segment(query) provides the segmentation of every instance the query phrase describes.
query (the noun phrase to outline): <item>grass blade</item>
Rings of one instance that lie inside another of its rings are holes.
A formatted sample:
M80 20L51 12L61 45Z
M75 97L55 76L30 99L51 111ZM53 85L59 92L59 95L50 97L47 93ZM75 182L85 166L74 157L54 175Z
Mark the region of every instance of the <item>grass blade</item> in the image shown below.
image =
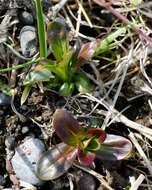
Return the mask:
M42 9L41 0L35 0L36 7L37 19L38 31L39 45L40 57L42 58L46 58L47 56L47 48L46 33L46 29L44 21L43 11Z
M22 94L21 99L21 105L25 104L24 103L27 99L29 95L30 91L32 87L31 85L26 85Z

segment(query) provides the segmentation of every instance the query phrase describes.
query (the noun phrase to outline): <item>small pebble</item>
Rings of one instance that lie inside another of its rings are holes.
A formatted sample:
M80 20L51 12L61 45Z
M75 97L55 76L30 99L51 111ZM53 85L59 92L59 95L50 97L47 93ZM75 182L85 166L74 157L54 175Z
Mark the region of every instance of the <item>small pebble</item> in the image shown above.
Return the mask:
M32 25L34 22L33 16L28 12L26 11L24 11L19 14L19 18L21 22L21 24L28 25Z
M102 10L101 13L102 17L105 21L105 23L107 26L111 26L116 20L116 17L111 13L104 10Z
M1 92L0 95L0 106L4 106L12 104L11 103L11 96L9 96Z
M91 175L85 173L84 172L82 176L81 176L79 181L78 182L78 189L81 190L95 190L96 188L96 183L94 179Z
M35 170L36 172L36 164L38 160L41 156L44 151L45 151L45 147L41 140L31 137L26 139L25 139L24 143L23 143L16 148L15 153L11 161L14 171L17 177L23 181L33 185L38 186L42 185L43 183L36 175Z
M12 136L7 136L5 140L5 146L10 150L14 150L15 144L16 146L15 138Z
M25 26L21 29L20 34L20 43L22 54L26 57L31 57L37 52L36 39L36 31L34 27L30 26Z
M22 127L22 132L21 130L22 134L25 134L29 132L29 128L27 126L23 126L25 127Z
M51 190L57 190L70 189L69 180L65 178L63 179L64 178L59 178L55 180L54 180L51 186Z
M0 186L3 186L4 185L6 181L4 177L1 175L0 176Z

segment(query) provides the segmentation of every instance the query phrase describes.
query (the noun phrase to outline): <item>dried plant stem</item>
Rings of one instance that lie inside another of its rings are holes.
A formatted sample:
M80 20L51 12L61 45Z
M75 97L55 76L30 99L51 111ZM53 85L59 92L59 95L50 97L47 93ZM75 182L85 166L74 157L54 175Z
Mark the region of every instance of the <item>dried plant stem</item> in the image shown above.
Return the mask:
M121 67L118 71L117 73L123 72L122 76L120 80L120 83L119 83L117 91L114 97L114 99L111 106L110 107L107 114L102 126L103 129L105 129L109 121L110 117L110 115L111 115L116 103L120 93L122 86L126 76L129 65L132 63L132 50L131 50L128 56L128 59L124 61ZM114 83L112 84L115 84L116 81L114 81ZM117 79L119 76L118 74ZM111 85L113 86L115 85L113 85Z
M141 157L142 159L143 157L144 162L147 167L149 171L150 175L152 175L152 166L149 160L141 147L137 140L132 132L130 132L129 136L132 142L136 148L139 153Z
M130 128L131 128L138 131L139 132L144 135L146 134L147 139L149 135L151 138L152 134L152 129L146 127L133 121L132 121L125 116L121 113L115 109L113 109L113 111L111 115L109 116L113 119L114 117L116 122L120 122L124 124ZM108 110L111 105L104 100L102 98L101 100L95 97L90 94L84 94L86 95L81 95L81 97L83 97L87 98L92 101L96 102L100 104L106 108ZM149 138L150 140L152 139L150 138Z
M79 33L80 26L81 20L81 15L82 11L80 7L79 5L77 20L75 34L75 36L78 37Z
M53 14L54 19L58 13L64 6L68 1L69 0L60 0L58 4L57 4L52 8Z
M20 180L20 186L25 188L23 189L25 190L34 190L38 189L34 186L24 181Z
M92 28L93 26L90 19L89 18L85 10L82 5L79 1L80 0L77 0L77 4L78 2L79 7L83 14L90 27Z
M146 177L142 174L139 175L139 176L133 184L131 185L130 190L138 190L139 187L145 178Z

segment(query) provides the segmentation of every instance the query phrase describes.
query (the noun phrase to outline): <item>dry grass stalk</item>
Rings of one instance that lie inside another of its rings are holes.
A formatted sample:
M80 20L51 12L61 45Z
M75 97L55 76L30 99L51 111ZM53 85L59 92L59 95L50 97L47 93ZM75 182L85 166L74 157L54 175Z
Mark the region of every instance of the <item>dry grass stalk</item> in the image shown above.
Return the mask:
M83 15L91 28L93 27L93 26L90 19L87 14L84 8L83 9L83 5L79 2L81 1L77 0L77 2L81 11L83 14Z
M142 174L141 173L137 179L136 179L132 185L131 184L130 190L138 190L139 187L145 178L146 177Z
M127 73L128 68L132 62L133 58L132 60L132 48L131 51L129 53L127 60L126 60L120 65L119 69L116 74L117 77L115 81L114 79L112 86L114 86L118 77L117 74L117 73L121 73L122 71L122 74L120 82L118 86L118 88L113 100L112 105L110 105L109 109L103 124L102 127L104 129L105 129L109 121L110 117L110 115L111 115L116 103L118 98L120 94L121 89Z
M141 146L140 145L132 132L130 132L129 136L132 142L136 148L139 154L144 161L145 166L148 168L150 175L152 175L152 167L151 163L144 152Z
M146 134L148 139L148 136L152 136L152 129L148 128L145 126L137 123L129 119L121 113L115 109L114 108L111 116L110 114L110 118L112 119L115 118L115 122L120 122L124 124L128 127L138 131L139 132L144 135ZM86 95L82 95L80 96L88 99L94 102L96 102L103 106L108 110L111 105L111 104L102 99L101 100L95 97L90 94L84 94ZM104 112L106 116L106 114L108 113Z

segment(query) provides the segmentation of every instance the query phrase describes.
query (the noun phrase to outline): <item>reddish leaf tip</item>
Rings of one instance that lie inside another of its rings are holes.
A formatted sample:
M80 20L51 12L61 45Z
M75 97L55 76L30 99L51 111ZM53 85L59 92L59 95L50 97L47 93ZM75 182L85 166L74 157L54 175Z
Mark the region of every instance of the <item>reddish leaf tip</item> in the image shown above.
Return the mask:
M85 154L79 147L78 149L78 154L77 152L78 158L78 159L80 163L81 164L85 166L87 166L91 165L94 160L96 156L95 153L89 153Z
M87 133L91 135L97 136L98 139L100 143L103 143L104 142L106 138L106 134L102 129L96 128L91 128L89 129L88 129Z

